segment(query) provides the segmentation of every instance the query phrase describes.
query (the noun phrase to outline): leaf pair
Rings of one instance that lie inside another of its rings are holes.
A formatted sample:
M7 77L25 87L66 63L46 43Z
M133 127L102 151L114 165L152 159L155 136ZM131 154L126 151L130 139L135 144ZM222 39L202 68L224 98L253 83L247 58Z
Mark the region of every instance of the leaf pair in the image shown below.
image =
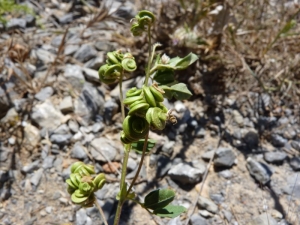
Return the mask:
M178 216L182 213L186 211L186 207L180 206L170 205L170 203L174 200L175 196L175 192L173 190L169 189L158 189L151 192L145 197L143 207L149 209L153 210L153 212L152 213L156 215L161 217L165 217L174 218Z

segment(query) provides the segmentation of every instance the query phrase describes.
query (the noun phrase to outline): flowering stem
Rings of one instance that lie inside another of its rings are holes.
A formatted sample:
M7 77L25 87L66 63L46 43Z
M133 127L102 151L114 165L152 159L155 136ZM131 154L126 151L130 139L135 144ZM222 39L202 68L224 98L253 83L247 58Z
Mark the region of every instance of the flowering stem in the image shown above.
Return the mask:
M134 178L133 177L133 181L131 183L129 188L128 188L126 196L130 193L131 190L139 175L141 168L143 164L144 159L146 151L148 139L149 133L145 136L144 146L143 144L143 150L140 162L139 161L139 166Z
M151 25L149 25L148 28L148 47L149 45L148 50L148 55L149 59L146 72L146 77L144 83L147 87L148 86L148 82L150 75L150 68L152 63L152 59L153 57L151 51L152 44L151 43Z
M122 88L123 76L123 71L122 71L119 82L120 99L121 107L122 120L126 119L125 118L125 112L123 100L123 92Z

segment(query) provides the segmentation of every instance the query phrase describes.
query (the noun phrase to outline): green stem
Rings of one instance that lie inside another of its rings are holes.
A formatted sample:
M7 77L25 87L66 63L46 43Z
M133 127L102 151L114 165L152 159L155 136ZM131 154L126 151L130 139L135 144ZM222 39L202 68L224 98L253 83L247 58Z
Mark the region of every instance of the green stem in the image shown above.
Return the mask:
M122 71L119 82L120 99L121 107L122 120L126 119L125 118L125 108L124 110L125 106L124 108L123 97L122 83L123 81L123 71Z
M120 184L120 199L118 203L117 209L114 222L114 225L118 225L119 223L120 218L122 209L122 207L126 199L127 193L124 197L122 194L122 192L124 185L126 185L125 181L127 168L128 161L130 149L131 149L131 145L130 144L126 144L128 145L125 145L124 158L123 157L122 170Z
M132 188L138 177L143 164L144 159L147 147L148 138L149 132L145 137L145 141L143 146L143 150L140 162L139 163L138 169L135 175L135 176L132 181L129 188L128 188L126 196L129 194Z
M152 58L154 58L150 56L152 55L151 50L152 45L151 42L151 27L149 24L148 29L148 55L149 59L146 72L146 77L144 83L147 87L148 86L148 82L150 75L150 69L152 62Z
M126 185L125 181L127 169L128 160L131 147L131 145L130 144L126 144L125 147L124 156L122 166L122 170L120 184L120 199L118 203L117 209L114 222L114 225L118 225L119 223L120 218L122 209L122 207L127 197L122 195L122 191L124 187L124 185ZM123 92L122 87L123 77L123 73L122 71L119 83L120 97L121 106L122 118L124 121L125 117L125 110L123 102Z

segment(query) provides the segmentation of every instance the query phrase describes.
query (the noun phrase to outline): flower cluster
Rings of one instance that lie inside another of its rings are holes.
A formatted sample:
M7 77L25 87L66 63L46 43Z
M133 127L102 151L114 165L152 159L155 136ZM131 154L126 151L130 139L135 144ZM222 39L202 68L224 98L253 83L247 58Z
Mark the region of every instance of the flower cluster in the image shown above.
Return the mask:
M123 130L121 134L121 141L126 144L136 142L140 139L144 138L146 134L148 134L150 128L157 130L162 130L165 128L166 122L169 118L168 110L163 103L164 99L164 92L155 82L150 86L144 85L140 90L135 87L127 91L126 96L123 102L126 105L130 108L128 114L123 123Z
M139 36L146 30L146 26L150 26L154 23L155 19L155 16L150 12L146 10L143 10L139 12L131 22L132 22L131 31L134 36Z
M123 71L132 72L137 68L134 58L131 53L126 53L124 54L119 50L111 52L107 52L107 57L106 64L102 65L98 71L100 80L104 83L109 84L116 82L120 77Z
M94 192L102 188L105 183L105 175L102 173L95 175L94 167L91 165L87 165L82 162L75 162L71 167L71 171L70 178L65 181L68 185L68 193L71 194L71 200L76 204L86 207L92 206L95 200Z

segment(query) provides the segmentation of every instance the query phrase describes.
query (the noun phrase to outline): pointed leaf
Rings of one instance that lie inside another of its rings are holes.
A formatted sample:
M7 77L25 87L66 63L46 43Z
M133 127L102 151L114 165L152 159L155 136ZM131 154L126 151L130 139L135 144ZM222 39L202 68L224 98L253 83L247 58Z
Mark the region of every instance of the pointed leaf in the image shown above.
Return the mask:
M169 64L177 70L179 70L186 69L186 68L197 60L198 60L198 56L197 55L193 53L189 53L188 55L183 58L177 57L170 59L170 60Z
M131 144L133 150L135 150L138 154L142 154L143 150L143 146L144 146L145 139L140 139L139 141ZM153 139L148 139L146 150L146 154L150 152L152 150L155 145L156 141Z
M161 217L165 217L174 218L180 215L181 213L186 212L186 208L182 206L171 205L167 205L166 207L159 209L154 210L153 213L154 214Z
M186 85L187 84L181 83L177 83L179 84L176 84L170 87L172 91L173 96L178 100L184 100L189 98L193 95L192 94L188 89Z
M154 210L162 208L166 206L171 202L173 201L175 196L175 192L173 190L169 189L158 189L151 192L145 197L144 202L144 207L147 208Z

